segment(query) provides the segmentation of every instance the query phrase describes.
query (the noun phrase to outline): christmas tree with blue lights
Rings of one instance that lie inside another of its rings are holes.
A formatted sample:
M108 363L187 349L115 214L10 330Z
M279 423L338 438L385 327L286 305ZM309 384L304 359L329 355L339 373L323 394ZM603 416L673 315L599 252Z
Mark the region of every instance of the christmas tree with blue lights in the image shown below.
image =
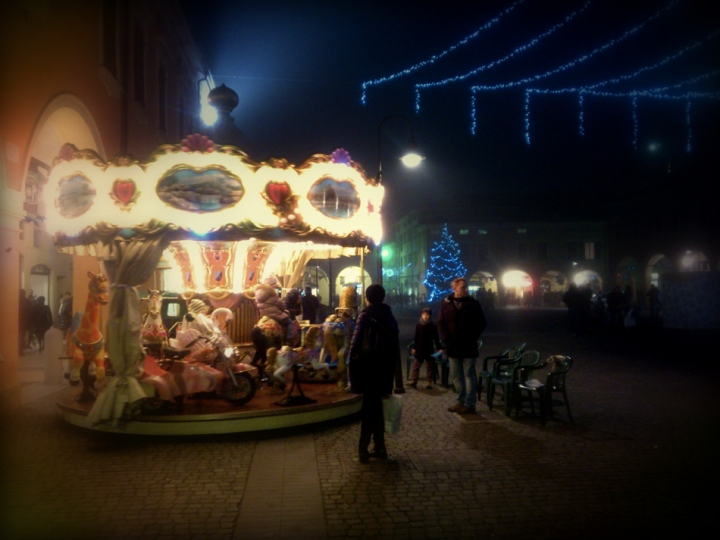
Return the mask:
M443 228L441 239L435 243L431 250L430 258L430 262L424 283L429 292L428 300L431 302L436 299L446 296L453 292L451 284L453 279L465 276L467 271L460 258L460 251L459 244L454 241L447 228L447 223Z

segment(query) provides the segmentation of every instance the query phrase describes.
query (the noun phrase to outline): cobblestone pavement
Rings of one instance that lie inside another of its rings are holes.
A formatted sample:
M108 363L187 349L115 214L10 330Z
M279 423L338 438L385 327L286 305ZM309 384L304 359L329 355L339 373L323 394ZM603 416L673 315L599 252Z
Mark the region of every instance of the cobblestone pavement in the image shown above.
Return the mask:
M599 335L580 337L567 335L560 313L504 313L492 317L480 356L498 353L509 344L524 341L544 356L569 353L576 361L567 379L574 423L567 422L563 411L543 429L530 415L509 419L478 404L478 415L460 417L445 410L455 402L453 392L444 388L409 390L404 396L403 427L399 434L388 437L389 461L357 462L358 423L352 419L278 433L173 438L127 437L84 430L65 424L55 409L53 396L39 399L3 419L1 525L4 538L244 538L238 517L258 441L311 432L313 436L328 538L594 538L705 537L712 522L718 475L717 361L705 353L709 338L695 334L642 334L633 338ZM402 323L406 342L413 320ZM268 510L267 520L278 519Z

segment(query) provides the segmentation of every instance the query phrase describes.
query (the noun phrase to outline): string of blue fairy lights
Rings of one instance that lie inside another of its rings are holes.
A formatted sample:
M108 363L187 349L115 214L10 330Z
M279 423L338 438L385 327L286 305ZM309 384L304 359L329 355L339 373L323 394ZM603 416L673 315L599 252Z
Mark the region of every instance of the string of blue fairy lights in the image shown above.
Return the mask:
M423 283L430 289L430 295L429 300L431 301L452 291L449 285L451 280L456 277L466 275L467 270L460 258L460 250L459 243L454 240L449 232L446 223L444 225L440 240L435 242L434 246L431 249L430 264L426 272L426 277Z
M448 54L461 47L468 44L472 40L478 37L483 31L488 29L498 23L503 16L507 15L527 0L518 0L514 3L488 22L483 25L474 32L454 45L427 60L422 61L408 68L391 75L372 80L366 81L362 83L361 102L365 106L367 98L367 89L371 86L377 85L400 78L426 66L433 64Z
M525 90L525 99L524 103L525 115L525 142L530 145L530 94L554 94L575 93L579 94L579 132L581 137L585 135L584 124L584 95L628 97L633 97L633 123L634 129L633 146L637 149L637 126L636 101L638 97L651 97L657 100L662 93L672 89L680 88L720 74L720 69L711 71L672 85L644 90L635 90L623 93L605 93L594 90L608 84L615 84L635 77L644 72L661 67L671 60L675 59L710 39L720 35L720 29L694 44L684 48L678 53L669 56L659 61L654 65L641 68L633 73L591 85L579 87L556 89L547 89L529 88ZM702 99L716 99L715 94L709 93L698 97ZM672 99L667 96L661 99Z
M638 32L642 29L649 23L661 16L673 7L678 4L680 0L674 0L664 7L657 11L640 24L628 30L618 37L569 62L550 70L542 74L538 74L515 81L493 85L475 85L471 87L471 96L480 91L488 91L503 90L515 87L523 86L568 70L577 66L589 60L595 56L617 45ZM471 114L471 134L476 135L476 114ZM476 100L471 98L474 112Z
M523 45L518 47L504 57L484 65L478 67L464 74L446 78L439 81L415 84L415 108L416 112L420 112L420 90L423 89L437 87L464 80L480 73L498 66L503 63L520 54L529 50L538 44L545 38L553 34L572 21L578 15L585 12L593 0L588 0L581 8L565 16L562 22L556 24L546 31Z
M477 99L479 93L525 87L525 142L530 145L530 97L534 94L551 94L574 93L578 95L578 110L579 132L582 138L585 134L585 109L587 96L626 98L631 100L633 129L633 147L638 148L638 103L640 99L686 100L685 119L687 130L686 151L690 151L692 147L691 102L699 100L720 100L720 92L688 92L678 95L672 91L717 75L720 70L711 71L677 83L670 83L665 86L647 89L634 89L623 92L604 91L605 87L629 81L649 71L656 70L692 51L706 45L720 34L720 29L714 30L708 35L652 64L646 65L632 72L589 84L570 88L548 89L527 87L542 80L575 68L635 35L679 4L681 0L671 0L640 23L614 38L571 61L544 72L509 82L491 85L470 85L470 106L471 134L476 135L478 122ZM420 94L422 90L460 82L493 68L536 46L542 40L575 20L577 16L588 10L592 0L588 0L578 9L568 14L559 22L505 56L464 73L436 81L418 83L414 84L416 113L420 111ZM362 104L366 103L366 91L369 86L383 83L411 73L427 65L432 64L479 35L481 31L492 26L522 2L517 1L473 34L440 54L393 75L363 83Z

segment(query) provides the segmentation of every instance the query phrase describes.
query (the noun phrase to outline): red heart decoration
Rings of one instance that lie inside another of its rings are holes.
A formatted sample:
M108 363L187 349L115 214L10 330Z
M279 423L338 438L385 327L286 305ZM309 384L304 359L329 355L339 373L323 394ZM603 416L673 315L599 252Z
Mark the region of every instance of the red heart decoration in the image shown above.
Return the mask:
M266 193L275 205L280 205L289 197L290 193L290 189L287 183L280 183L272 182L267 185L266 189Z
M131 201L136 191L136 187L134 181L130 180L116 180L114 187L114 193L116 197L126 205Z

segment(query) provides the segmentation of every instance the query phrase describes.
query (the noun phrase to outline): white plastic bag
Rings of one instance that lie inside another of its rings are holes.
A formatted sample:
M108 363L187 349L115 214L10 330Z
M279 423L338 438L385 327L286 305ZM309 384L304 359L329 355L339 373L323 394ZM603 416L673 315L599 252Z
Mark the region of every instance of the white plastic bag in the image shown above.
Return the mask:
M394 394L382 399L385 432L388 434L393 435L398 433L401 425L402 405L402 396Z

